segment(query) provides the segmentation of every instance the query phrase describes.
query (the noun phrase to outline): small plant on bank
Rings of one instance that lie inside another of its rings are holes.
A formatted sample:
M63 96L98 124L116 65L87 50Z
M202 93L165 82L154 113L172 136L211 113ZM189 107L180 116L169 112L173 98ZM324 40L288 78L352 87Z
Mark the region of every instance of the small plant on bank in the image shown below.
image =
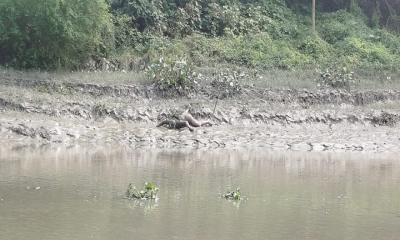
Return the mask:
M146 182L142 190L137 190L135 186L131 183L128 186L128 188L126 192L126 196L127 198L133 200L131 199L148 200L157 199L157 195L159 190L158 186L154 183L152 182Z
M217 74L216 78L212 81L211 85L214 87L224 91L228 96L231 96L236 94L241 93L241 87L239 81L241 79L244 77L244 74L235 71L232 73L222 72L218 74Z
M197 74L194 72L192 64L185 59L181 59L177 60L166 59L162 57L158 62L151 64L148 68L148 73L149 77L154 83L157 89L163 92L171 92L171 90L181 95L185 95L194 90L197 84L195 80Z
M318 80L318 86L325 87L330 87L336 89L345 89L349 91L350 91L351 86L353 86L356 82L355 75L354 77L354 72L350 71L348 68L344 67L340 68L336 67L330 67L323 71L319 71L320 76Z
M235 95L243 93L242 92L242 88L240 82L247 77L244 73L241 73L234 71L231 73L223 71L219 73L214 76L212 81L211 82L211 86L217 91L216 96L218 98L222 98L231 97Z
M228 199L226 200L231 200L238 201L242 200L241 191L240 193L240 188L238 188L234 191L228 191L227 193L223 194L223 198Z

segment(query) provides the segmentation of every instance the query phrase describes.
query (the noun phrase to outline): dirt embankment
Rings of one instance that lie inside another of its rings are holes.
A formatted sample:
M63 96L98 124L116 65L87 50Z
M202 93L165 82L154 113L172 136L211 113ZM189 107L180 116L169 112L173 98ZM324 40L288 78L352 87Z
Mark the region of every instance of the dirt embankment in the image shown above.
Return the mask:
M349 91L327 89L319 90L267 89L245 86L233 95L216 100L216 89L210 84L200 84L196 92L186 97L166 98L152 86L134 85L114 85L5 78L0 80L0 138L23 142L36 141L43 143L80 143L93 142L123 143L131 146L172 147L192 146L199 147L213 147L246 146L280 148L311 150L346 150L397 151L396 145L400 140L396 135L399 131L400 110L397 106L400 100L400 91ZM200 128L193 135L188 131L180 132L155 128L156 123L163 119L176 117L187 108L197 118L212 120L214 126L210 128Z

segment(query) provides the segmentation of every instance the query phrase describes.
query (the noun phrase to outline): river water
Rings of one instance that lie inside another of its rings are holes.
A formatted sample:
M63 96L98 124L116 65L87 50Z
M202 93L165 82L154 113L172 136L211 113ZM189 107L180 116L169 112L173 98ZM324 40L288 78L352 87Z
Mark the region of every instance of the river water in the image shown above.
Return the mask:
M381 240L400 239L400 160L397 156L328 153L266 152L259 150L184 150L176 151L123 149L114 147L100 148L13 148L3 146L0 150L0 240L91 239L169 239L195 240L206 239L282 239L287 240L296 239L344 239ZM155 202L137 202L124 199L124 194L129 182L140 186L146 181L154 181L160 186L159 199ZM240 202L232 202L219 198L220 193L238 186L248 199Z

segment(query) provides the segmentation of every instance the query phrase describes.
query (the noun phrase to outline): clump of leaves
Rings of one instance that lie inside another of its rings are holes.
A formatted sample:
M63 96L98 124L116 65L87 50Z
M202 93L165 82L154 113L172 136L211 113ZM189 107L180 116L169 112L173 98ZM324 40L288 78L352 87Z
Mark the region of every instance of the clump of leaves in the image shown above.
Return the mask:
M143 189L139 191L132 183L129 184L126 193L126 197L129 199L134 199L147 200L156 199L159 189L157 185L155 183L151 182L146 182L144 185Z
M234 191L229 191L223 195L224 198L228 200L233 200L238 201L242 199L241 195L240 188L238 188Z
M350 90L350 87L356 83L356 78L355 80L354 72L350 71L349 69L345 67L341 68L334 67L330 67L325 70L320 72L320 77L318 80L318 86L335 88L336 89L343 89Z
M217 91L216 97L221 98L231 97L235 95L239 94L242 92L242 88L240 82L240 80L242 80L246 78L246 74L234 71L230 73L228 72L223 72L225 71L215 74L211 82L211 86Z
M197 83L195 80L197 74L194 72L192 64L185 59L181 59L177 60L166 59L162 57L159 61L150 65L148 69L148 73L150 78L154 83L158 90L165 92L171 91L172 90L181 95L185 95L194 90Z

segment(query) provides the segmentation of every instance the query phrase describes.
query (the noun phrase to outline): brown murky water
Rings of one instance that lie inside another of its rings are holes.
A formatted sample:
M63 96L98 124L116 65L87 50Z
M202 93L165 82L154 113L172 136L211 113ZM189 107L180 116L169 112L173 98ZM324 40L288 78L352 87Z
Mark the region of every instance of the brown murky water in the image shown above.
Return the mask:
M314 153L289 153L242 150L232 151L174 151L144 150L138 151L114 148L96 149L75 148L65 149L34 149L30 148L14 149L3 147L0 151L0 239L8 240L83 239L185 239L286 239L350 239L379 239L383 240L400 239L400 160L397 156ZM160 185L160 199L156 202L146 204L124 200L123 196L129 181L140 185L147 180L153 180ZM229 202L219 198L219 193L230 187L240 186L248 200L240 203Z

